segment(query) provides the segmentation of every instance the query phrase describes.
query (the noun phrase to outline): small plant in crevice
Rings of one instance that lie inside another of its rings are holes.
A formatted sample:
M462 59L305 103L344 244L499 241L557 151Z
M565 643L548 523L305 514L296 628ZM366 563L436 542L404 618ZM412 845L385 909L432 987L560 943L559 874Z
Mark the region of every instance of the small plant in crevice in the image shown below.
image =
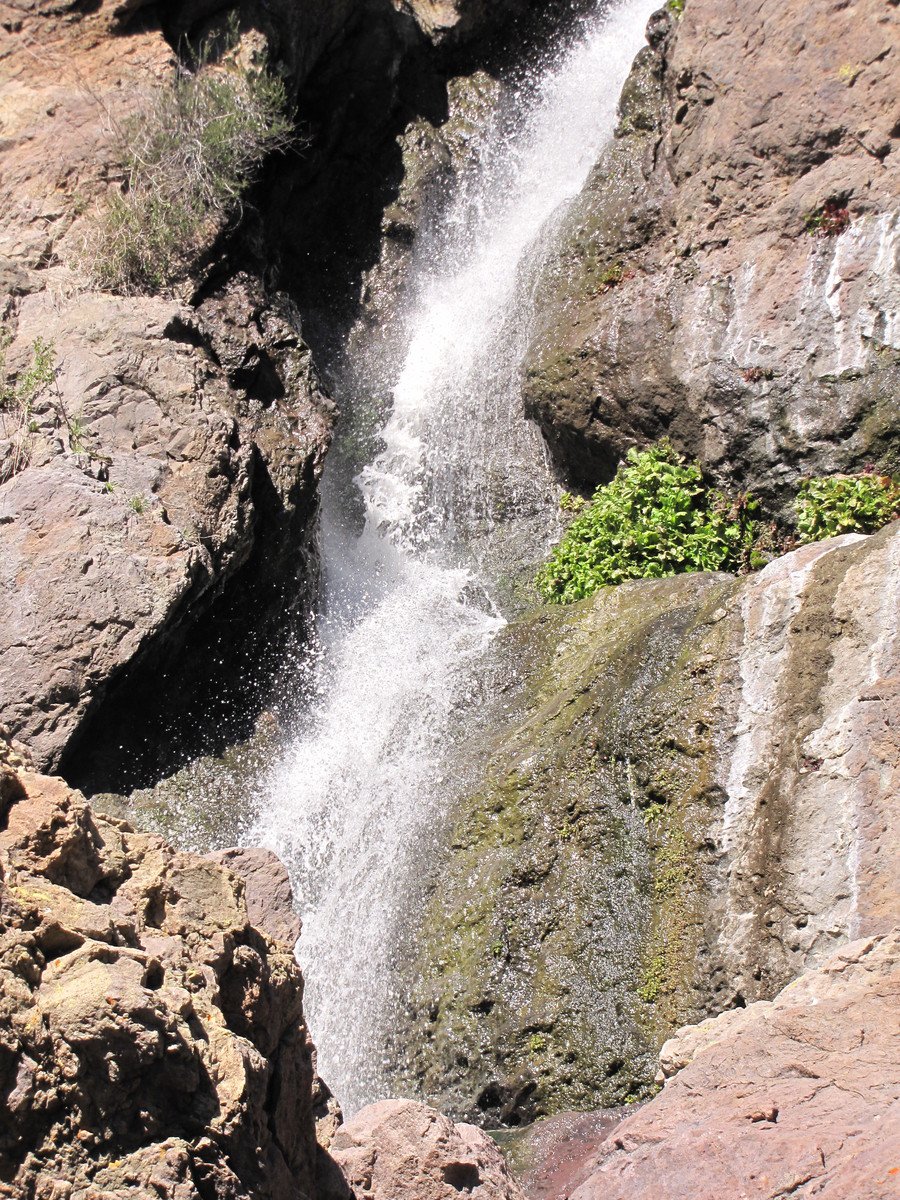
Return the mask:
M848 86L852 86L861 73L862 67L860 64L846 63L840 66L838 70L838 78Z
M159 89L150 99L144 112L121 124L116 133L126 178L123 192L113 194L106 209L97 217L86 253L94 279L102 287L126 293L158 290L185 278L207 244L225 224L239 218L243 197L267 154L291 144L292 124L285 112L287 99L283 81L265 69L248 69L232 58L213 65L208 42L190 66L180 66L170 84Z
M613 289L626 280L634 278L636 273L633 269L624 267L620 262L613 262L604 267L599 273L597 279L597 294L603 294Z
M685 0L667 0L666 7L668 11L680 18L684 11L685 4Z
M135 494L129 500L129 507L135 514L140 515L144 514L147 509L147 503L146 499L143 495Z
M666 440L643 451L631 449L612 482L597 489L592 500L576 517L536 579L538 591L550 603L568 603L588 597L602 587L638 578L662 578L688 571L737 571L748 568L755 532L755 502L747 495L731 498L706 484L699 466L683 459Z
M0 482L5 482L27 466L33 449L31 439L38 431L38 426L33 417L35 402L56 381L56 352L52 344L42 337L35 338L31 347L31 359L29 365L13 377L7 370L6 355L13 338L10 330L4 326L0 331L0 435L11 444L6 457L0 464Z
M771 381L774 377L775 373L773 369L756 366L752 366L743 369L741 372L742 377L745 382L752 383L767 381Z
M797 502L797 529L800 541L806 543L846 533L874 533L900 514L900 485L891 477L870 471L865 473L805 479L800 485Z
M820 207L806 214L804 218L804 225L806 232L812 236L820 238L837 236L846 230L850 224L850 217L848 208L835 199L830 199Z

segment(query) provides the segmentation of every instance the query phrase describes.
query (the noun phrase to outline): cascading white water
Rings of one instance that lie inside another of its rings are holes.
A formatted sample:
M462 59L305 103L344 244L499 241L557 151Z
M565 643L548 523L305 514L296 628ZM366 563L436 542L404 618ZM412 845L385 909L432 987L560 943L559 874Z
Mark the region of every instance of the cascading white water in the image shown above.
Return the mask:
M393 409L382 435L384 450L358 477L367 516L361 537L347 534L326 493L324 527L325 596L317 627L313 701L289 753L276 769L252 839L272 846L289 865L305 925L299 953L307 978L306 1009L319 1050L319 1069L349 1111L387 1092L389 1073L383 1043L398 1003L391 966L414 915L420 873L449 794L445 748L464 712L479 658L502 622L486 597L492 582L491 547L506 514L516 511L545 542L555 529L555 492L538 432L522 418L518 371L528 338L530 310L529 272L551 242L555 219L580 189L614 127L617 101L655 0L625 0L605 16L601 8L558 62L516 95L515 117L487 134L478 163L417 255L409 303L389 334L406 353L392 387Z

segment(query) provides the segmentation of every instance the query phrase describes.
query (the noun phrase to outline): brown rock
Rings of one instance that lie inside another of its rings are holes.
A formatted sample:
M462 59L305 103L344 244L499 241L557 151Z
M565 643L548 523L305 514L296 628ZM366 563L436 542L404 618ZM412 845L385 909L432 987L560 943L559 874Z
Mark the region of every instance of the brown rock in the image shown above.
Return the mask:
M13 385L32 365L37 338L49 346L54 368L31 400L27 421L7 405L0 415L0 720L29 745L40 768L55 767L83 733L85 716L102 721L106 691L140 665L176 659L189 630L205 618L211 605L238 594L260 614L276 606L271 593L302 570L317 482L330 436L332 411L318 384L294 305L249 273L226 274L192 306L174 298L119 297L88 290L83 249L91 215L121 175L114 133L154 88L168 86L174 67L174 53L153 17L130 24L137 6L106 3L70 14L25 0L6 21L0 103L4 137L0 178L0 251L7 265L0 277L5 373ZM250 583L235 578L255 555Z
M59 780L24 773L0 842L0 1195L67 1196L74 1200L164 1196L174 1200L290 1200L313 1193L317 1153L313 1112L313 1054L302 1012L302 978L290 951L250 924L243 881L217 863L171 850L158 838L136 834L126 824L97 816Z
M896 307L896 273L891 265L897 233L898 147L893 81L898 19L896 9L874 0L836 8L825 0L794 6L770 0L751 5L735 0L690 0L681 17L659 13L623 95L620 128L568 218L559 252L548 268L536 335L527 365L526 406L542 425L559 464L585 489L609 478L628 446L666 435L728 484L751 488L783 515L800 476L857 469L871 461L895 468L900 439L897 420L897 337L890 315ZM807 220L830 201L848 212L847 229L810 233Z
M243 880L248 914L251 923L275 941L292 950L301 933L301 921L294 909L290 879L286 868L273 852L260 848L232 848L212 853L206 857L225 867Z
M900 1134L897 1100L900 1089L900 1030L896 1017L900 995L900 934L855 942L785 989L773 1002L760 1002L680 1032L663 1050L664 1070L674 1072L660 1096L622 1123L599 1148L593 1175L572 1194L572 1200L657 1200L661 1188L670 1200L721 1200L722 1196L766 1200L782 1197L826 1197L830 1200L883 1200L897 1189L896 1148Z
M338 1130L331 1144L331 1155L344 1174L356 1200L455 1200L461 1192L478 1200L523 1200L523 1194L509 1174L502 1155L493 1140L474 1126L454 1123L434 1110L409 1100L387 1100L367 1106Z

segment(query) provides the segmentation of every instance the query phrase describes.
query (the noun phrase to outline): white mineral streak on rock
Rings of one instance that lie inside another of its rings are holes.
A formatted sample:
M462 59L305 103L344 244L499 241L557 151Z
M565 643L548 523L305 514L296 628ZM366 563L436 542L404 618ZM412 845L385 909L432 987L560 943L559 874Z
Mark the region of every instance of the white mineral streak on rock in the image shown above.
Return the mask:
M875 541L850 534L806 547L775 561L746 585L741 602L743 640L738 659L739 697L734 739L726 758L725 803L721 837L728 864L722 944L737 986L755 990L743 974L751 970L750 947L759 948L770 934L797 971L816 962L838 942L852 936L884 931L890 909L887 894L900 877L900 867L885 835L888 803L895 793L897 753L896 722L900 652L897 633L900 614L900 529ZM814 606L813 595L828 587L820 573L827 556L856 547L859 551L846 559L831 603ZM815 637L823 622L828 624L830 637ZM799 711L792 712L793 696L803 695Z

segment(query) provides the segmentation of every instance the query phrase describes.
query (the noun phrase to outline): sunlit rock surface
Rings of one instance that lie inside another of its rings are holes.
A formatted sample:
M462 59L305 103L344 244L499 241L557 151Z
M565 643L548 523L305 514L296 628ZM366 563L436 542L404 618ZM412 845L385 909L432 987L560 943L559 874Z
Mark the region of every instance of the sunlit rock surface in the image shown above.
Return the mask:
M455 1200L461 1193L479 1200L524 1200L524 1194L514 1181L495 1142L478 1128L465 1124L454 1125L445 1115L408 1100L387 1100L365 1107L338 1131L331 1145L332 1156L343 1172L356 1200Z
M684 1030L663 1048L662 1064L668 1078L661 1096L622 1123L596 1151L591 1176L571 1194L574 1200L656 1200L662 1186L670 1200L718 1200L725 1195L767 1200L788 1195L836 1200L882 1200L896 1192L898 1172L896 1149L900 1135L900 1028L896 1019L900 992L900 934L896 931L882 936L854 941L785 989L771 1002L761 1001Z
M897 9L874 0L836 8L821 0L796 8L773 0L751 5L732 0L688 0L681 16L660 14L651 24L651 47L643 52L623 95L619 131L569 215L563 249L545 276L543 308L526 368L526 405L543 427L558 463L572 481L585 489L609 478L627 446L667 434L723 481L758 492L774 512L787 516L794 487L803 475L860 469L869 462L896 469L898 361L898 136L893 101L897 37ZM815 224L828 202L840 213L828 236Z
M158 838L134 833L127 825L97 816L62 781L22 771L17 777L4 764L0 842L0 1009L3 1031L0 1035L0 1191L11 1196L63 1194L74 1197L283 1198L314 1194L317 1154L314 1124L312 1047L302 1014L302 978L293 957L290 894L276 874L266 893L267 912L252 926L238 860L228 859L231 868L171 850ZM245 889L252 898L259 889L258 862Z
M580 603L513 623L500 637L485 736L472 753L489 758L486 772L458 799L448 851L435 873L408 975L403 1082L446 1111L485 1123L514 1123L566 1109L623 1103L647 1094L661 1043L679 1026L732 1006L767 998L849 939L886 932L897 919L898 849L890 831L897 818L900 524L871 537L848 536L801 548L746 579L699 575L625 584Z

